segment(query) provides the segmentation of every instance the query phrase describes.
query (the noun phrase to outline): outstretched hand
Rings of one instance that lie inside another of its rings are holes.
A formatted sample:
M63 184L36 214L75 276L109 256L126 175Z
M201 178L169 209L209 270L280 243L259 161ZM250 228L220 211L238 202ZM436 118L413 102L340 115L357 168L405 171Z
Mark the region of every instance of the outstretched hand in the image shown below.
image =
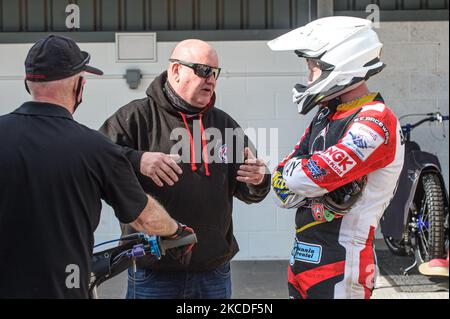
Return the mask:
M182 174L182 171L177 162L180 158L180 156L176 154L166 154L158 152L145 152L142 156L141 160L140 169L141 173L146 176L150 177L157 186L163 187L165 182L168 186L173 186L179 179L177 174Z
M254 185L258 185L262 183L265 177L266 173L266 167L265 163L261 159L257 159L252 152L247 146L244 150L245 161L243 165L240 165L239 169L237 172L237 181L246 183Z

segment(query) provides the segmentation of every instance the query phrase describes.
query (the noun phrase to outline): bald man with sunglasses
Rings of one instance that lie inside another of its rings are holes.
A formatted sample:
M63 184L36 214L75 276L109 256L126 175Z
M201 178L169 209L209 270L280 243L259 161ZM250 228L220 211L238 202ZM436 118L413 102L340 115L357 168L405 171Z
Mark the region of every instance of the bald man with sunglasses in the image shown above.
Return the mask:
M182 220L196 230L198 244L193 248L190 263L181 264L167 255L156 264L144 258L138 260L137 271L129 270L127 298L160 298L164 299L185 298L209 298L220 299L231 298L231 284L230 261L239 249L232 227L233 197L237 198L249 204L262 201L270 190L270 176L264 162L256 158L256 150L235 120L223 111L215 107L215 88L220 74L219 61L216 51L205 41L192 39L180 42L172 52L167 70L155 79L146 91L148 97L133 101L121 108L99 129L116 143L123 146L144 190L156 198L174 219ZM131 226L122 225L123 235L135 232ZM226 135L233 132L231 139Z

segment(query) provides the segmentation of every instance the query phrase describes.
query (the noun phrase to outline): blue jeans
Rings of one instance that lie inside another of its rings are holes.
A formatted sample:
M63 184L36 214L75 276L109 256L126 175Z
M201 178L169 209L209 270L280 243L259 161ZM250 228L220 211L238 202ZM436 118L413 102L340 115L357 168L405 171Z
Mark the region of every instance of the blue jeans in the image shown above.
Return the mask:
M230 263L228 262L211 271L197 272L190 272L184 271L174 272L145 269L138 269L135 274L131 268L128 271L128 287L126 297L128 299L231 299L231 274Z

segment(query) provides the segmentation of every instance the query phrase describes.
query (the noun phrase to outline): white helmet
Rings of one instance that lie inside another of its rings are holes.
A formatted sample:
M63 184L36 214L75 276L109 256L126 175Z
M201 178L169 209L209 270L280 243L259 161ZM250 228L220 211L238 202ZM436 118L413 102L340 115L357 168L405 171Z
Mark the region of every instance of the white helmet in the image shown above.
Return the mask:
M298 104L299 113L306 114L319 103L325 102L353 89L375 74L381 71L386 65L379 60L382 45L376 33L372 29L372 22L369 20L351 17L334 16L315 20L304 26L289 32L273 40L268 42L268 46L275 51L294 50L298 56L315 60L322 71L321 76L308 86L297 84L293 90L293 101Z

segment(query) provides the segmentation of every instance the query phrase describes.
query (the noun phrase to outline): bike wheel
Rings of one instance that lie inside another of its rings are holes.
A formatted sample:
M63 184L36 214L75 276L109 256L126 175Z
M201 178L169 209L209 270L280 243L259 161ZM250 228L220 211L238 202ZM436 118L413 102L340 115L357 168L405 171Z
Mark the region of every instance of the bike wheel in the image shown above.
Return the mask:
M384 236L384 240L388 248L394 255L401 256L406 256L407 254L406 249L404 245L404 241L402 240L397 240L392 237L386 236Z
M421 251L422 257L425 261L437 258L443 258L445 254L444 250L445 240L445 232L444 228L445 216L444 191L439 178L435 173L424 173L422 177L423 194L418 219L418 223L419 233L418 231L419 240L418 244Z

